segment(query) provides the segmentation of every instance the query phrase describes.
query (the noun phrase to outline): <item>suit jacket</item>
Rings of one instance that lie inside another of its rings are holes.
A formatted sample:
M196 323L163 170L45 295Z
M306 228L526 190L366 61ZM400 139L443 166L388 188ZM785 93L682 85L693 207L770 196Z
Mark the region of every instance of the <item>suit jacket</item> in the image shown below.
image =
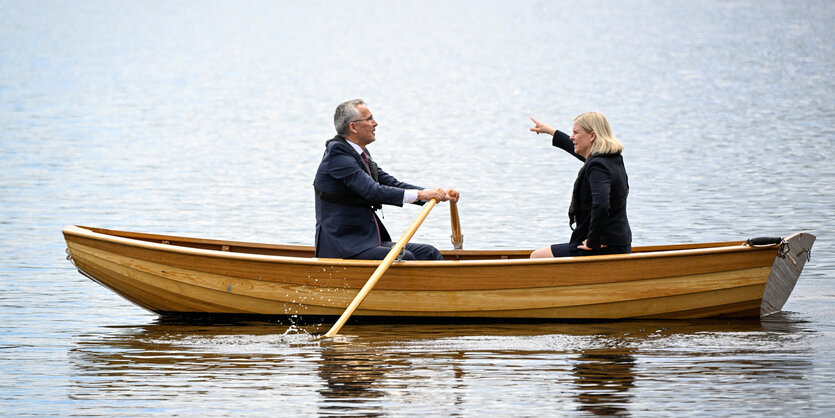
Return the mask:
M575 249L587 239L587 246L593 249L599 248L603 244L610 246L631 246L632 236L627 217L626 202L629 190L628 179L621 154L613 154L597 155L590 159L584 169L580 171L577 181L579 181L579 193L576 204L576 224L569 243L570 248ZM584 157L573 152L573 144L568 135L560 131L556 131L553 138L553 145L563 149L583 161L587 161Z
M326 143L326 149L315 176L314 185L317 192L315 198L316 227L315 234L315 257L338 258L349 258L361 252L379 245L381 241L391 241L390 235L376 214L373 205L403 205L404 189L422 189L421 187L401 182L378 167L378 182L367 172L361 156L348 144L346 139L338 135ZM334 196L363 203L338 203L328 199L324 199L320 192L327 196Z

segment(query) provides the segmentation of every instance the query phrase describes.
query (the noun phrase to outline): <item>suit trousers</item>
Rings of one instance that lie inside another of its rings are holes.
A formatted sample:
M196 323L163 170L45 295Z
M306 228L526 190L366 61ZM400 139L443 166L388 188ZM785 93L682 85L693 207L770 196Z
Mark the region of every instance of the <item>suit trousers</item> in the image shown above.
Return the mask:
M439 251L432 245L415 243L407 243L403 250L403 260L444 260ZM380 246L371 248L349 258L354 259L381 260L385 258L396 243L394 242L386 241Z

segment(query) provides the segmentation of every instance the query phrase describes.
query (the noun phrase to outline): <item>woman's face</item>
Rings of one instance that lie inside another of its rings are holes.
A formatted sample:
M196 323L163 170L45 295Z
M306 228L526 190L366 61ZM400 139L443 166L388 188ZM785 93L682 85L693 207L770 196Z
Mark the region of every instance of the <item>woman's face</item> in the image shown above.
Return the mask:
M574 144L574 152L586 158L588 158L592 148L592 144L597 136L594 132L588 133L576 121L573 127L572 134L570 138Z

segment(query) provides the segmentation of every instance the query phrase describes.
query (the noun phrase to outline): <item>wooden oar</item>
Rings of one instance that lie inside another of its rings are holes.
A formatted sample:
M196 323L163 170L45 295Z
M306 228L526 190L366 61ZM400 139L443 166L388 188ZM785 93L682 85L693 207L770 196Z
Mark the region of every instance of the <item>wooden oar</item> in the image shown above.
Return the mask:
M462 236L460 225L458 213L457 204L451 201L450 202L451 228L452 228L451 240L454 249L458 250L463 248L463 234Z
M346 322L383 275L387 271L406 244L411 238L437 202L436 199L432 199L425 204L423 209L413 223L394 245L378 267L371 276L363 287L330 330L324 336L331 337L337 334Z

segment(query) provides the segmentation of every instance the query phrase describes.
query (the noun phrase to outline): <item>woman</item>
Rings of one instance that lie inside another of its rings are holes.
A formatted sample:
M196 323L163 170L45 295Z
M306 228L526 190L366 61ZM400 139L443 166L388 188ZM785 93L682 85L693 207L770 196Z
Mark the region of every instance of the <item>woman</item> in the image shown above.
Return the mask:
M631 253L631 230L627 219L626 204L629 189L627 176L621 154L623 146L613 135L608 122L602 114L595 112L586 112L575 118L571 137L532 117L535 126L529 131L553 135L553 145L567 151L585 163L580 170L575 181L569 211L569 222L573 231L569 243L556 244L538 249L531 254L531 258L538 258Z

